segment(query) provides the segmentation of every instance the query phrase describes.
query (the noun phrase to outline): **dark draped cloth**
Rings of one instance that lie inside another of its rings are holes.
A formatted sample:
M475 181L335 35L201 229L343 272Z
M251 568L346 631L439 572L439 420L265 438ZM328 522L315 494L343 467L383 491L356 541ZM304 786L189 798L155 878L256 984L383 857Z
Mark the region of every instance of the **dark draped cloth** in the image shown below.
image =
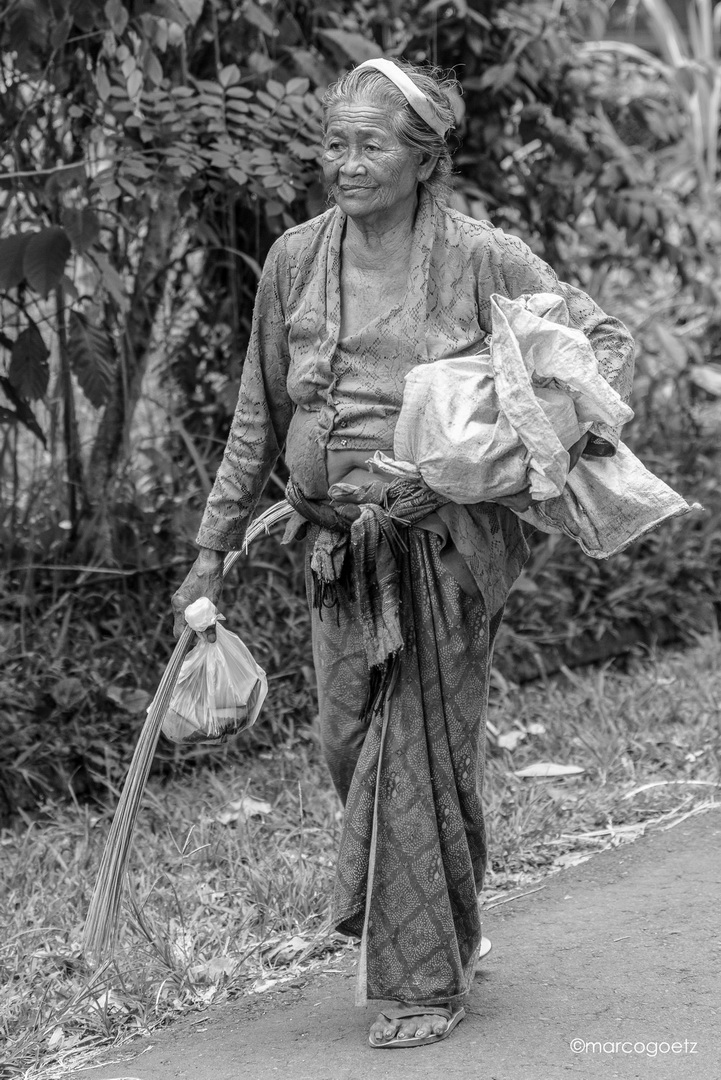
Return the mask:
M441 561L439 537L403 518L419 520L435 507L405 480L391 484L383 507L372 503L353 508L349 522L343 507L307 503L292 490L287 495L306 521L314 522L308 531L307 576L313 616L314 655L318 671L322 738L330 770L346 808L337 866L333 906L337 930L362 938L357 1000L382 999L429 1005L462 1001L470 989L481 935L477 896L482 886L486 859L486 838L481 798L490 653L501 611L490 618L481 595L467 595Z

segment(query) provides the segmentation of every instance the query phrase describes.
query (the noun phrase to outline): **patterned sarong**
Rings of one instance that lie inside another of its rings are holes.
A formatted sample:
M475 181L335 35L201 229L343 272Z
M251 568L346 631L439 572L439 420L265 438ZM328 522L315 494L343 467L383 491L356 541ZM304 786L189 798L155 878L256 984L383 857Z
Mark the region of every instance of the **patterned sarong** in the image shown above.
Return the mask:
M341 586L333 609L312 607L314 657L318 674L321 732L327 763L346 810L336 875L334 919L339 931L362 938L357 1000L380 999L426 1004L460 1001L469 991L481 934L476 896L482 885L487 853L481 795L490 652L501 612L489 620L482 598L467 596L440 560L440 538L422 529L398 525L397 559L403 646L383 708L362 719L370 688L370 669L364 641L358 597ZM316 526L309 533L306 566L309 600L314 595L311 562L319 531Z

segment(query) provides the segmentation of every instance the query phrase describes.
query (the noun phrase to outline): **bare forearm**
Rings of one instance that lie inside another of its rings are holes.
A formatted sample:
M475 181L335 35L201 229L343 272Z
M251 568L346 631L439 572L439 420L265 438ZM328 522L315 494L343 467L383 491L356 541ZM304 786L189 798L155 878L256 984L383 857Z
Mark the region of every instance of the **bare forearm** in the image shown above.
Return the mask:
M215 550L210 548L200 547L196 561L196 565L210 572L223 564L226 552Z

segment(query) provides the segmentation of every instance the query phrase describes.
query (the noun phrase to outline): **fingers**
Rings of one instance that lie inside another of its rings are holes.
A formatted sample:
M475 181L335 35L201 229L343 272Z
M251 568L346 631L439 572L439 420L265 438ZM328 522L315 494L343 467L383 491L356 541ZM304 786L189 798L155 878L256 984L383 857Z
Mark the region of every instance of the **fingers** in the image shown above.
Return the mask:
M186 626L184 611L185 605L177 591L171 599L171 607L173 615L173 635L176 640L180 638Z
M177 641L188 626L184 613L186 608L194 601L190 600L186 605L185 603L180 611L176 610L174 614L173 634ZM216 641L217 634L215 625L212 625L203 630L196 631L197 635L211 643Z
M530 489L496 500L501 504L517 512L522 512L528 509L532 504Z
M188 625L182 612L175 616L173 627L173 636L177 641L188 627ZM197 631L197 637L205 639L209 643L214 643L217 637L216 626L210 626L206 631Z
M174 638L178 639L186 628L185 611L188 606L201 597L207 597L217 607L220 600L223 583L223 557L221 553L203 551L191 568L185 579L170 599L174 618L173 629ZM209 643L216 640L215 628L209 628L205 635Z

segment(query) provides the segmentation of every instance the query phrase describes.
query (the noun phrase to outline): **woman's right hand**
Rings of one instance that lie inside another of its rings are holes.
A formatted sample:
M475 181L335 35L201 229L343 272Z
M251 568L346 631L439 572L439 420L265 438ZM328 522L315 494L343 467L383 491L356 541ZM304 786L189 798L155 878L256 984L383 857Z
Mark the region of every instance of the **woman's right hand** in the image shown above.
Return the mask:
M217 606L220 600L223 584L223 574L224 552L201 548L200 553L183 582L173 595L171 602L174 618L173 634L177 640L186 627L184 612L189 605L201 597L206 596ZM209 642L215 641L216 635L215 627L211 626L204 634Z

